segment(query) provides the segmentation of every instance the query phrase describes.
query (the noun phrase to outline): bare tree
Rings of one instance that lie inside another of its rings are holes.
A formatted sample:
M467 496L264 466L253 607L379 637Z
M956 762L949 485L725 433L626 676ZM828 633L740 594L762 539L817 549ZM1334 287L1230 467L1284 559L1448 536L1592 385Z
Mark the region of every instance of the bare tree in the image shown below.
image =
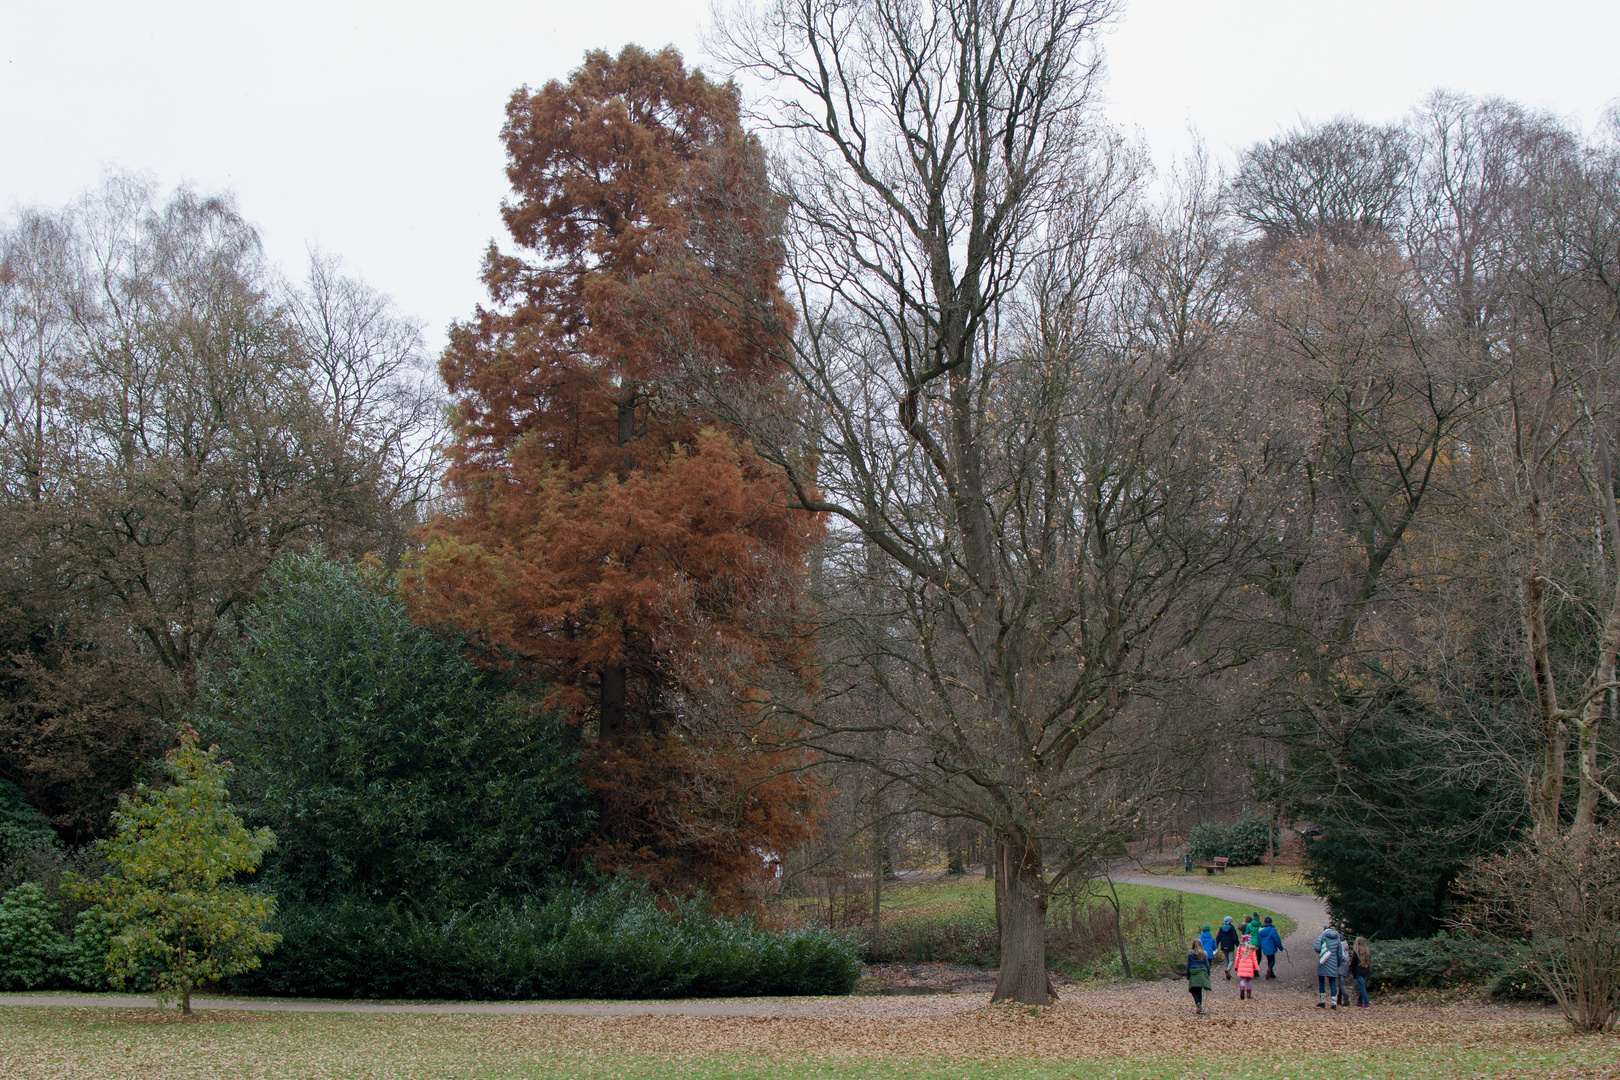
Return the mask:
M1312 125L1260 143L1246 151L1232 183L1233 207L1236 217L1260 230L1271 243L1316 236L1338 244L1355 243L1364 238L1388 236L1400 223L1412 160L1410 133L1399 125L1375 127L1348 116L1324 124Z
M7 679L0 705L0 771L23 785L64 829L84 836L102 826L112 798L150 756L158 719L172 717L188 696L193 672L256 594L261 572L284 547L322 544L337 554L399 556L428 481L435 401L411 375L423 366L415 327L393 313L385 300L320 263L311 289L288 300L263 258L258 235L229 199L182 189L165 198L142 178L116 174L70 208L26 211L0 228L0 531L5 543L0 584L13 609L4 629Z
M795 505L831 517L839 546L827 558L827 684L836 690L876 684L883 712L809 711L809 740L820 752L880 767L900 807L983 825L995 836L1002 965L996 1000L1048 1003L1044 921L1049 900L1074 873L1091 870L1151 793L1186 763L1169 732L1210 622L1248 567L1261 464L1249 455L1241 381L1201 352L1195 312L1206 300L1212 243L1171 244L1138 217L1139 160L1091 117L1098 27L1112 10L1101 2L944 3L798 0L724 30L731 57L782 91L769 115L786 136L790 266L803 323L785 367L801 408L746 402L713 385L711 407L748 429L761 453L786 471ZM1181 276L1127 272L1138 240L1174 263ZM1135 331L1150 307L1161 316L1155 340ZM869 748L882 735L881 764Z
M382 553L389 563L397 563L410 528L419 523L422 507L435 493L442 464L440 448L446 437L445 412L447 405L441 384L427 356L420 323L398 314L391 299L359 279L344 274L338 258L311 251L306 278L301 287L287 287L286 306L311 368L312 388L340 442L350 449L349 460L355 463L381 460L379 499L383 514L399 514L400 520L387 539L390 549Z

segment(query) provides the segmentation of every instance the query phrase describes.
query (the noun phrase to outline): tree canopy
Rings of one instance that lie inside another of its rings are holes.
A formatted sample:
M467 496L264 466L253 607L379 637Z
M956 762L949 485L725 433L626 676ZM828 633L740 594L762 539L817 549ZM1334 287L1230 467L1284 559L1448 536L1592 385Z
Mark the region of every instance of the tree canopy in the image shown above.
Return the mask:
M470 904L491 896L520 897L545 888L593 821L576 767L578 755L557 717L499 676L465 660L460 637L416 626L378 569L289 554L272 566L264 596L247 611L245 633L203 682L200 725L231 754L238 773L237 794L249 822L275 830L279 843L263 874L270 887L289 900L323 902L339 897L440 907Z

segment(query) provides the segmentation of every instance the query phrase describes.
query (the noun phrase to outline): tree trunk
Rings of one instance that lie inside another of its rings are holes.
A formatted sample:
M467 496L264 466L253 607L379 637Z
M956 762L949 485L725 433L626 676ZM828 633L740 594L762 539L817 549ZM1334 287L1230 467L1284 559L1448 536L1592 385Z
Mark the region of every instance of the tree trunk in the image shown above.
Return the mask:
M1121 906L1114 883L1110 877L1108 884L1110 891L1110 902L1114 912L1114 926L1116 933L1116 940L1122 963L1122 968L1126 979L1133 978L1132 970L1129 962L1127 945L1123 934Z
M872 837L872 903L871 907L872 929L872 942L876 942L881 920L881 905L883 886L887 861L886 856L882 817L874 818Z
M621 664L604 668L601 673L600 709L599 720L599 739L603 744L615 742L627 733L626 712L626 670Z
M182 990L182 1009L183 1015L191 1015L192 1011L191 1002L191 990L189 985L185 985Z
M1273 813L1268 829L1268 844L1270 869L1273 874L1276 870L1277 842L1280 812L1278 805L1273 803Z
M1051 1004L1055 999L1046 968L1045 958L1047 899L1038 851L1032 850L1026 841L1020 844L1021 851L1004 842L1000 845L1002 865L999 912L1001 963L998 983L991 1002L1013 1001L1023 1004L1042 1006Z

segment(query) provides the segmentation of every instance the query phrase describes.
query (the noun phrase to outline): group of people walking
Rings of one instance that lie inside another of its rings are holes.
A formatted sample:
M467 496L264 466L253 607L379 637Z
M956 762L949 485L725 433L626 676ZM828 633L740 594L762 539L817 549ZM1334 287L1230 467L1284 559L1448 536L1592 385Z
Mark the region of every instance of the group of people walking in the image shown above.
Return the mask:
M1226 981L1231 980L1235 970L1239 981L1240 1000L1253 998L1253 980L1260 977L1262 957L1265 964L1265 979L1273 979L1277 953L1284 950L1280 936L1269 915L1262 919L1256 911L1240 927L1230 915L1225 918L1219 931L1213 934L1207 923L1192 944L1187 961L1189 987L1199 1014L1203 1013L1203 994L1213 990L1212 970L1217 958L1222 963Z
M1356 987L1358 1007L1370 1007L1366 981L1371 972L1371 958L1370 945L1365 937L1357 937L1352 947L1333 926L1327 925L1316 940L1318 985L1319 999L1316 1007L1337 1009L1340 1004L1349 1005L1348 989L1352 979ZM1330 994L1333 1002L1328 1004Z
M1215 934L1207 924L1192 943L1187 960L1187 979L1198 1015L1204 1012L1204 994L1213 990L1214 963L1221 963L1226 979L1238 978L1240 1000L1253 999L1253 981L1261 976L1263 959L1265 979L1274 979L1277 955L1286 950L1270 916L1263 919L1255 912L1242 924L1229 915ZM1316 1007L1327 1008L1330 993L1333 1009L1349 1004L1348 988L1353 980L1358 995L1357 1006L1370 1007L1365 981L1371 971L1370 945L1364 937L1357 937L1352 947L1330 924L1316 940L1319 999Z

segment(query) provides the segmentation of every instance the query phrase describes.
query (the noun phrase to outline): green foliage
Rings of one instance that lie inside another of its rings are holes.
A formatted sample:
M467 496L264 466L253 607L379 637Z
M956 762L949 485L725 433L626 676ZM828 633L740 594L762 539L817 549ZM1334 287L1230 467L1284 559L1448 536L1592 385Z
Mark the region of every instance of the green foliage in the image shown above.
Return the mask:
M56 833L45 815L28 803L21 789L8 781L0 780L0 859L4 858L11 845L26 846L57 842Z
M31 990L48 988L62 979L71 957L71 944L56 926L59 909L48 900L42 888L35 883L25 883L8 891L0 900L0 990Z
M1372 941L1372 975L1368 978L1369 987L1379 989L1408 988L1434 988L1462 985L1469 985L1484 989L1515 960L1512 954L1481 940L1439 936L1430 938Z
M849 993L861 975L858 947L848 939L819 927L772 934L749 919L717 919L695 900L664 907L645 887L620 877L593 893L574 885L558 890L550 899L502 907L432 914L398 905L376 905L345 898L323 905L289 904L276 916L283 943L259 970L231 980L232 990L247 993L336 997L490 999L599 998L631 999Z
M321 902L348 895L378 903L402 901L467 905L492 895L521 896L540 888L593 820L565 734L555 717L541 713L463 657L461 641L412 625L400 599L363 570L313 557L287 555L272 566L266 595L250 610L247 636L205 684L205 731L229 751L238 769L237 792L250 822L273 827L279 842L264 875L283 899Z
M229 808L225 779L231 765L220 760L217 746L202 751L194 734L187 733L180 746L167 755L164 766L174 784L155 790L144 785L122 800L114 821L116 833L100 845L113 871L93 883L73 882L71 891L97 905L111 932L106 962L114 986L124 987L131 978L156 968L155 989L163 996L180 996L189 1012L189 996L197 986L258 966L260 954L275 946L276 936L261 929L276 908L272 897L250 894L232 881L237 875L253 873L276 838L267 828L250 832Z
M1235 823L1227 824L1210 822L1196 826L1188 833L1189 851L1197 862L1206 863L1217 857L1225 857L1235 866L1260 864L1268 851L1268 839L1274 842L1277 838L1276 830L1264 819L1254 814L1244 814Z
M1548 990L1544 978L1535 970L1527 950L1514 954L1504 961L1502 968L1491 978L1486 987L1488 996L1494 1000L1524 1001L1546 1004L1556 1004L1556 1000Z
M1402 698L1384 707L1382 720L1353 734L1338 765L1305 765L1304 772L1322 777L1323 796L1314 814L1325 835L1307 844L1303 868L1306 879L1326 902L1335 920L1356 934L1387 939L1428 937L1443 927L1452 914L1453 885L1465 865L1477 855L1502 848L1520 821L1500 811L1523 800L1505 797L1494 774L1463 775L1436 750L1432 736L1454 720L1426 712L1421 704ZM1479 723L1489 721L1489 710L1481 703L1473 710ZM1504 742L1512 738L1510 724L1495 734Z
M9 889L30 879L30 864L61 850L61 843L45 815L29 804L19 787L0 779L0 890Z

